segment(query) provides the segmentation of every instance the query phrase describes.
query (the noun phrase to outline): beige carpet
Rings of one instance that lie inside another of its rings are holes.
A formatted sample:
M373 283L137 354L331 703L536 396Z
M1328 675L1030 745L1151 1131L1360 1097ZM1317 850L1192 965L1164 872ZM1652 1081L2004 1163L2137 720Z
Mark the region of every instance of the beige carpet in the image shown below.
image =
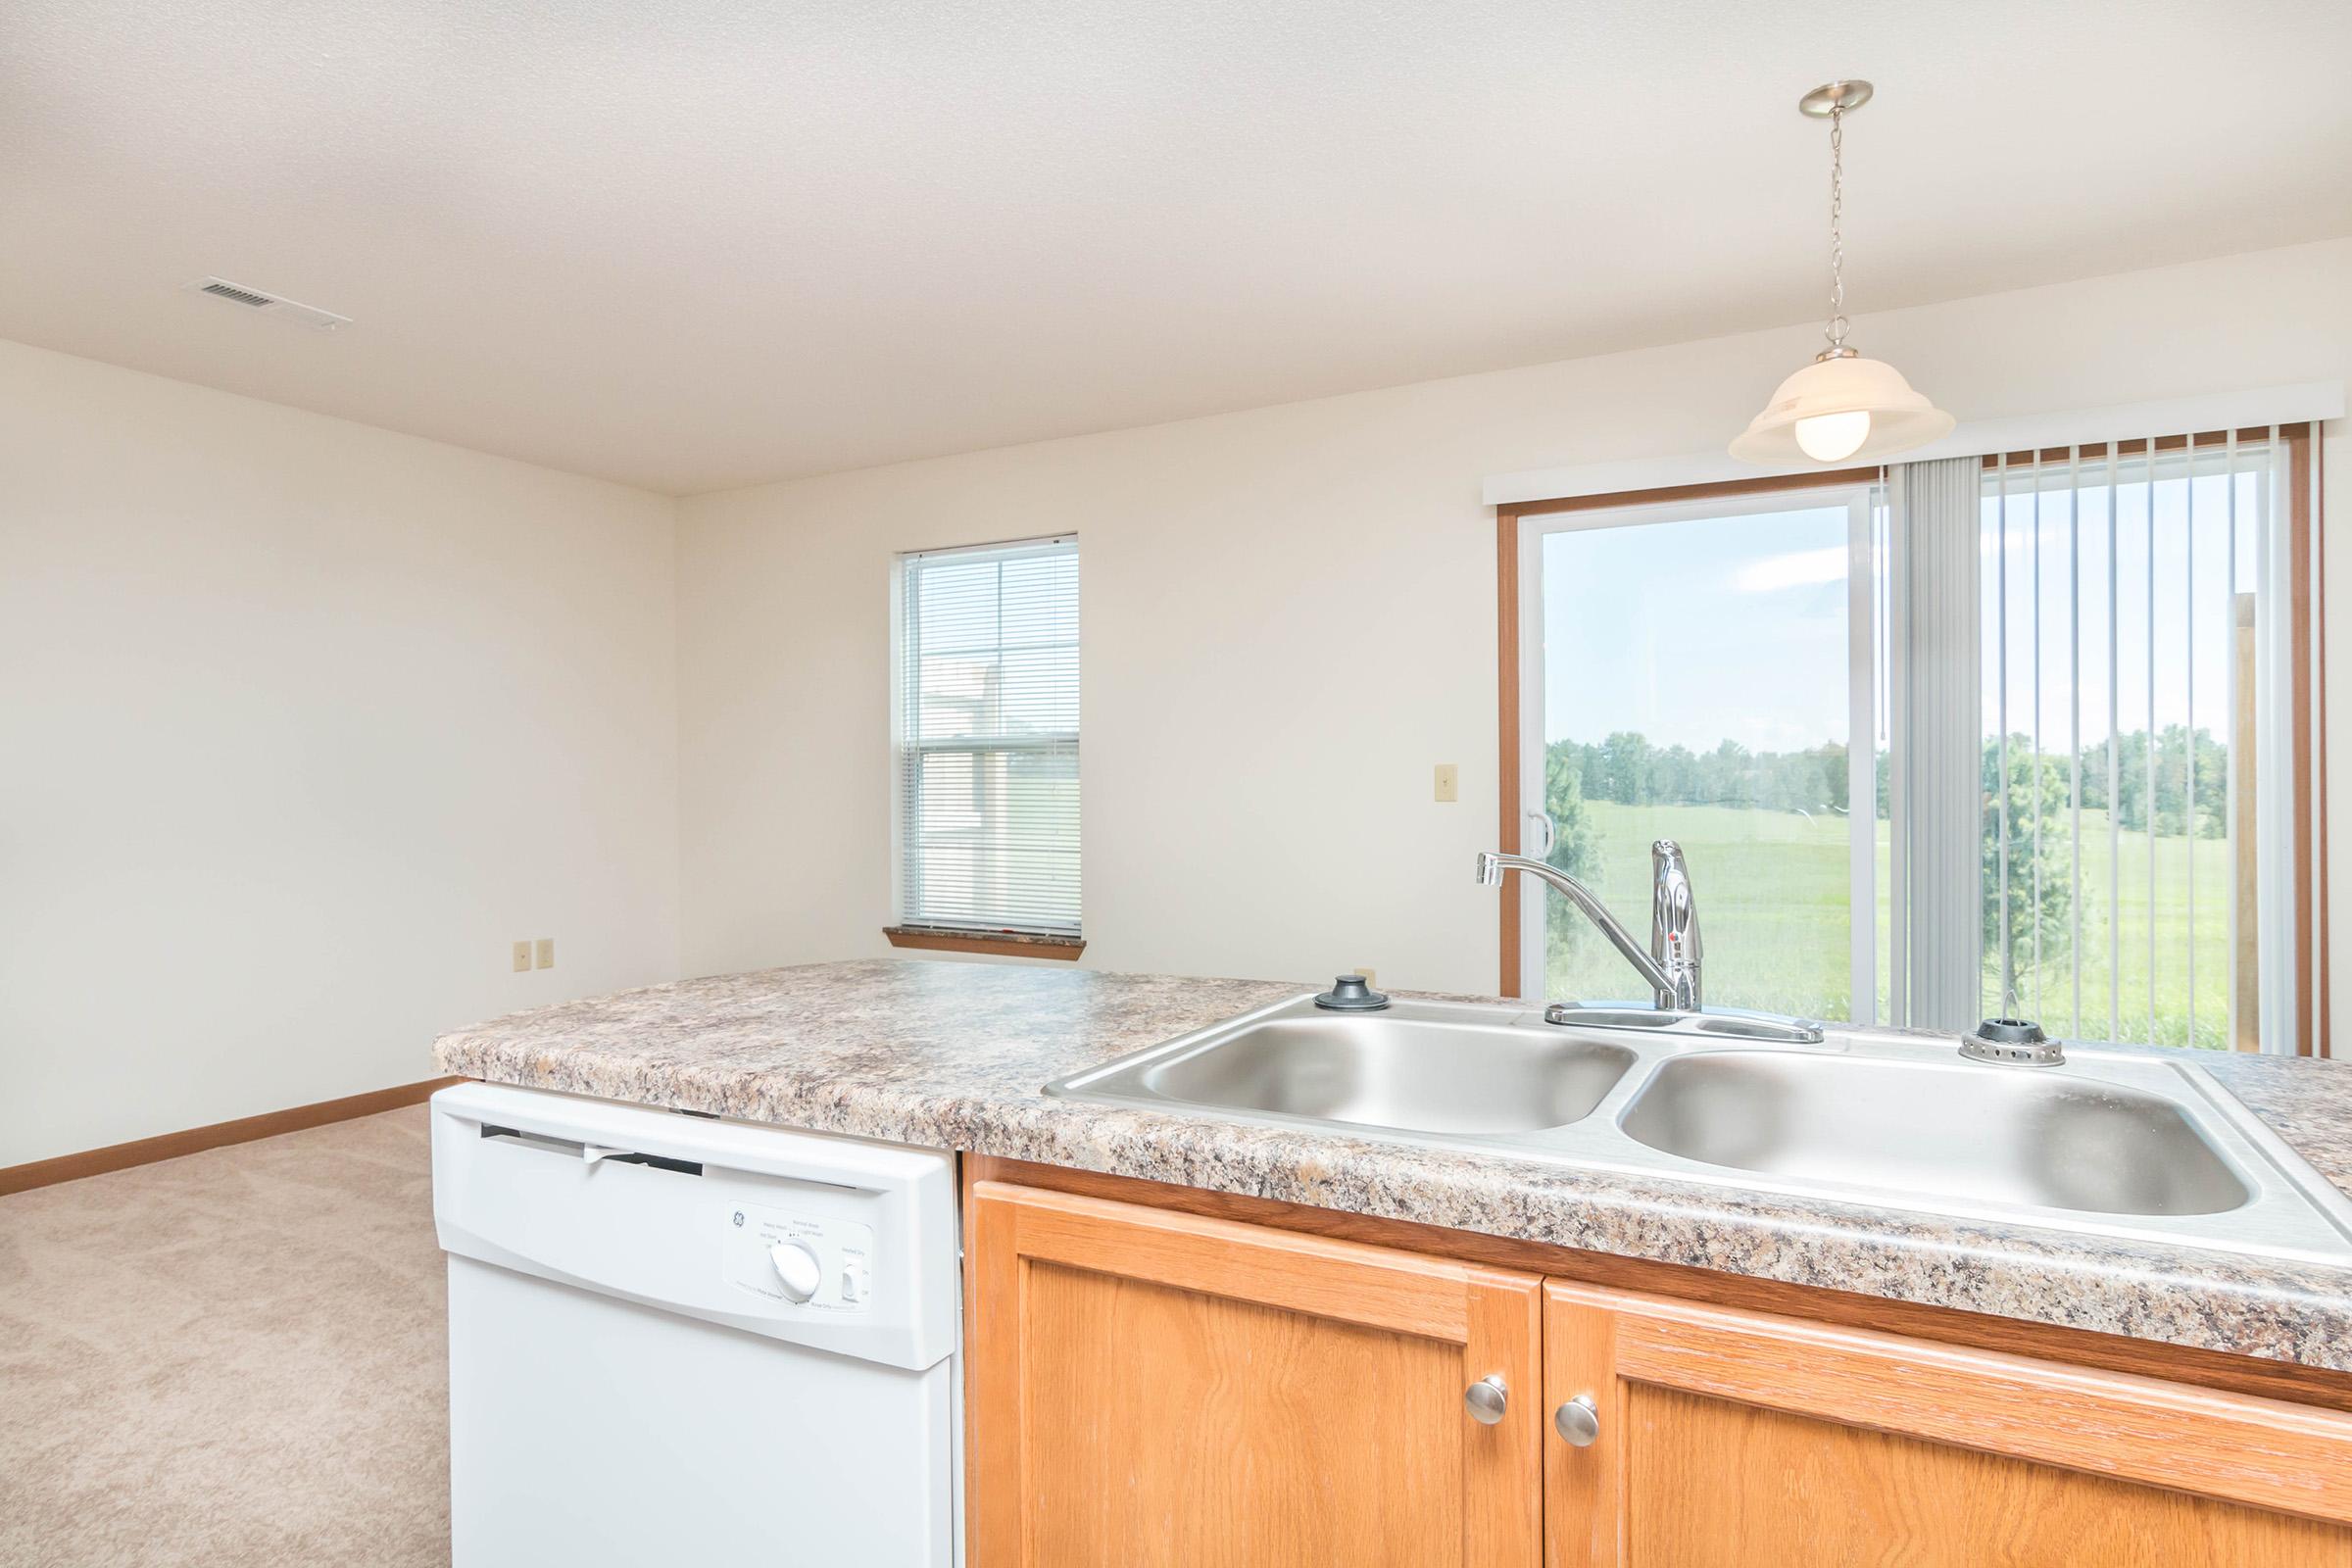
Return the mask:
M0 1199L0 1562L9 1568L189 1564L447 1564L445 1282L431 1223L426 1111L420 1106Z

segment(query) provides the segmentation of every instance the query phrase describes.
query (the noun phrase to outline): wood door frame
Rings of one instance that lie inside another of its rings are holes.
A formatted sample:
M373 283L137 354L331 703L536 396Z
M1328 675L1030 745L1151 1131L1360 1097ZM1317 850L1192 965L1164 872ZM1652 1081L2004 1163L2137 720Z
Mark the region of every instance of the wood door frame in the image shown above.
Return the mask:
M2327 862L2328 837L2324 796L2326 777L2326 633L2324 610L2325 536L2320 517L2324 480L2324 450L2307 423L2279 429L2279 438L2286 443L2290 550L2295 565L2290 640L2297 654L2294 671L2296 754L2303 760L2297 771L2294 810L2298 843L2307 847L2297 858L2297 969L2304 1004L2298 1011L2298 1054L2331 1056L2329 966L2326 958L2329 910Z
M2324 807L2326 727L2324 579L2325 545L2320 516L2324 452L2309 421L2282 425L2115 442L2116 455L2227 444L2230 440L2277 440L2283 449L2288 513L2286 545L2292 564L2289 640L2294 659L2289 673L2297 774L2292 795L2297 855L2295 956L2299 997L2296 1054L2328 1057L2330 994L2326 954L2328 896L2327 864L2328 833ZM1520 706L1522 519L1564 513L1723 498L1742 498L1859 482L1882 482L1886 469L1874 466L1506 504L1496 508L1498 755L1498 846L1504 854L1522 853ZM1499 899L1499 995L1517 998L1522 984L1520 901L1507 893ZM2069 459L2068 447L1983 456L1986 467ZM2108 456L2108 442L2070 449L2076 458Z

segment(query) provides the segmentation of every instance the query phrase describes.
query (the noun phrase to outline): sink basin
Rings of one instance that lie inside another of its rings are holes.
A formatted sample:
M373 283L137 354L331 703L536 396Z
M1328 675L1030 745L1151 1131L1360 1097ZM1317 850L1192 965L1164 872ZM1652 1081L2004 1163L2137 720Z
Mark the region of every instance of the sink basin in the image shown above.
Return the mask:
M1096 1092L1137 1094L1204 1106L1426 1133L1488 1134L1523 1132L1568 1124L1588 1115L1638 1059L1626 1046L1499 1027L1480 1027L1385 1016L1274 1018L1180 1056L1145 1065L1128 1084L1097 1083Z
M2071 1044L2064 1067L2015 1067L1963 1060L1952 1042L1838 1025L1769 1044L1739 1014L1669 1015L1614 1006L1559 1008L1557 1024L1531 1005L1398 998L1384 1011L1349 1014L1322 1010L1303 994L1046 1083L1047 1096L1270 1122L1574 1167L1936 1215L2352 1266L2352 1202L2183 1055Z
M2024 1069L1755 1051L1727 1051L1683 1055L1661 1064L1620 1119L1623 1133L1648 1148L1711 1165L1871 1190L2117 1215L2212 1215L2243 1206L2254 1195L2172 1101L2132 1089Z

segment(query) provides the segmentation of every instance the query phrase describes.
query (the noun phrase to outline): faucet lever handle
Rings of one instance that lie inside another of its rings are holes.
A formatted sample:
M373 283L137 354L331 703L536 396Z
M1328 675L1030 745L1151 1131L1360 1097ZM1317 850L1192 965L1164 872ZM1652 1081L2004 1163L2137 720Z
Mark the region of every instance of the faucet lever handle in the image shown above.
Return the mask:
M1671 983L1657 992L1656 1004L1662 1010L1700 1011L1702 997L1700 978L1702 948L1694 896L1683 853L1676 841L1661 839L1652 844L1653 892L1651 956Z

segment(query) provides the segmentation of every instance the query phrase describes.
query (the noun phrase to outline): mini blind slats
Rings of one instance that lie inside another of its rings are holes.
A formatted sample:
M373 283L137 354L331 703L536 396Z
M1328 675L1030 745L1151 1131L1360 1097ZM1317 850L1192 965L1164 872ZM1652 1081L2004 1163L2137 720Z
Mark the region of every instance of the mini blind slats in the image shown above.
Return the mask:
M898 739L902 923L912 926L1076 935L1079 930L1079 681L1078 559L1075 539L1064 538L1007 546L913 555L901 563Z

